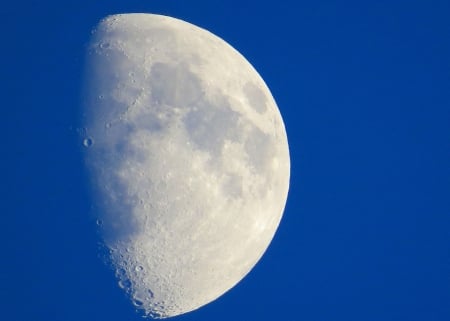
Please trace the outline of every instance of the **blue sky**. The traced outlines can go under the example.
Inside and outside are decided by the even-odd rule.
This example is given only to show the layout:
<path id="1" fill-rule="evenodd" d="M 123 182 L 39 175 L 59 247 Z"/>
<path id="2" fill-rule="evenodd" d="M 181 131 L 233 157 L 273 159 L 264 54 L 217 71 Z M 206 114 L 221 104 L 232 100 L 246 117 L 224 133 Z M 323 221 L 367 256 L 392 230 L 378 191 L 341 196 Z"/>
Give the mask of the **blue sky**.
<path id="1" fill-rule="evenodd" d="M 65 321 L 92 320 L 131 321 L 141 319 L 116 284 L 112 272 L 101 262 L 95 223 L 89 215 L 91 205 L 81 155 L 81 142 L 78 135 L 81 79 L 84 53 L 93 26 L 104 16 L 115 13 L 142 12 L 165 14 L 191 22 L 216 34 L 238 49 L 256 68 L 269 86 L 283 116 L 289 139 L 292 171 L 289 198 L 279 230 L 264 257 L 242 282 L 218 300 L 197 311 L 172 319 L 182 321 L 194 320 L 397 321 L 449 321 L 450 316 L 450 26 L 448 1 L 233 1 L 81 1 L 29 1 L 5 2 L 0 9 L 3 113 L 2 135 L 3 139 L 1 199 L 3 256 L 0 262 L 0 307 L 2 320 Z"/>

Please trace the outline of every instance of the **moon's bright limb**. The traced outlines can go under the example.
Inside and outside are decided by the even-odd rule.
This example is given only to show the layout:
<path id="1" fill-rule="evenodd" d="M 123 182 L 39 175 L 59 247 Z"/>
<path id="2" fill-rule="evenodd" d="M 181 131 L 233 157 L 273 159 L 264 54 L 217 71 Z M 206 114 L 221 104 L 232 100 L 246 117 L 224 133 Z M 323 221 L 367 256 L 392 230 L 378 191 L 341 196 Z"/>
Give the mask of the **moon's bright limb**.
<path id="1" fill-rule="evenodd" d="M 286 133 L 280 113 L 265 83 L 245 58 L 222 40 L 207 31 L 186 22 L 165 16 L 146 14 L 112 15 L 101 21 L 94 31 L 88 54 L 87 73 L 88 100 L 85 111 L 86 134 L 83 143 L 100 210 L 99 221 L 105 243 L 109 248 L 120 286 L 129 294 L 135 305 L 154 317 L 170 317 L 196 309 L 215 299 L 231 288 L 245 276 L 260 258 L 272 239 L 284 210 L 289 184 L 290 163 Z"/>

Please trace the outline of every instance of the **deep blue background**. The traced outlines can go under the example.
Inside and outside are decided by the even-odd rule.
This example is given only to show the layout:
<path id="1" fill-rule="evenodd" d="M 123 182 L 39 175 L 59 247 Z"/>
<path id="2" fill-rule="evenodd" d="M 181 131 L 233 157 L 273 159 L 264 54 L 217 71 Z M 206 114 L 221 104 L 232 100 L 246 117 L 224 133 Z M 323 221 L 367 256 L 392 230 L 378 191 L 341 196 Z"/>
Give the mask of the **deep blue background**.
<path id="1" fill-rule="evenodd" d="M 0 9 L 1 113 L 1 194 L 0 319 L 7 321 L 140 320 L 139 316 L 116 284 L 111 271 L 99 260 L 99 250 L 81 158 L 81 143 L 78 135 L 81 80 L 84 50 L 93 26 L 107 14 L 130 12 L 160 13 L 183 19 L 212 31 L 238 49 L 257 69 L 270 87 L 284 118 L 289 138 L 292 167 L 291 186 L 285 214 L 275 238 L 262 260 L 241 283 L 218 300 L 203 308 L 173 320 L 387 321 L 450 321 L 450 3 L 446 1 L 336 1 L 255 1 L 169 0 L 35 1 L 3 2 Z"/>

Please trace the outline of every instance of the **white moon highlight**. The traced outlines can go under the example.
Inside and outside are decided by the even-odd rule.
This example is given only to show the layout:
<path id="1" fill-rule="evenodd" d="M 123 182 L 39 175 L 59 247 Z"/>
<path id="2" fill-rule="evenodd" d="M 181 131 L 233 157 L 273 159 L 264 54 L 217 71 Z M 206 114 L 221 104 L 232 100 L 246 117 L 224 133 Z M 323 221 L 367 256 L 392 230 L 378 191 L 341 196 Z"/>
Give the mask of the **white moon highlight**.
<path id="1" fill-rule="evenodd" d="M 99 211 L 99 225 L 120 285 L 144 314 L 158 318 L 175 316 L 198 308 L 219 297 L 243 278 L 260 259 L 273 237 L 282 216 L 289 186 L 290 164 L 287 138 L 282 118 L 274 100 L 263 80 L 245 58 L 224 41 L 207 31 L 186 22 L 165 16 L 146 14 L 125 14 L 106 17 L 95 29 L 88 50 L 86 81 L 87 99 L 84 115 L 86 134 L 83 138 L 87 166 L 92 180 Z"/>

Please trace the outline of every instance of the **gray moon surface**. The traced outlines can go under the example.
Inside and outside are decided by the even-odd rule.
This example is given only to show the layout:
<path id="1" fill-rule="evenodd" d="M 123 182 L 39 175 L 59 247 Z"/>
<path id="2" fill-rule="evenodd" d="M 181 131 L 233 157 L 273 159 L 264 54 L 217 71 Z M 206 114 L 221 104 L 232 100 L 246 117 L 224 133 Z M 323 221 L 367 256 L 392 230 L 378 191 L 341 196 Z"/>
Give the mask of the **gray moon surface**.
<path id="1" fill-rule="evenodd" d="M 119 285 L 128 295 L 137 309 L 145 315 L 157 318 L 171 317 L 194 310 L 216 299 L 238 283 L 256 264 L 270 244 L 284 211 L 289 186 L 290 164 L 288 144 L 284 124 L 277 106 L 266 84 L 246 59 L 222 39 L 205 30 L 191 24 L 171 17 L 149 14 L 123 14 L 110 16 L 100 22 L 94 30 L 88 48 L 84 86 L 86 90 L 83 110 L 84 144 L 86 164 L 92 184 L 98 225 Z"/>

